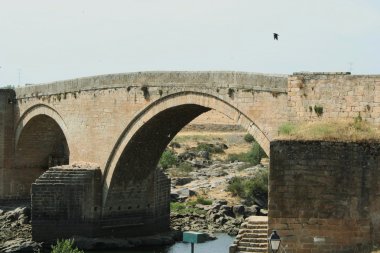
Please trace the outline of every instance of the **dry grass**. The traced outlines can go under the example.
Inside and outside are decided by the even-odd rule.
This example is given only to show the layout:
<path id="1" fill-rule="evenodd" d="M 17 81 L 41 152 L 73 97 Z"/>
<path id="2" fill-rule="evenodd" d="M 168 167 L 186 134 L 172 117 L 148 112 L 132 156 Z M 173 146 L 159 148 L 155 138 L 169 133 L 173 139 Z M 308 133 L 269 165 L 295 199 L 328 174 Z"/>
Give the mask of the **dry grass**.
<path id="1" fill-rule="evenodd" d="M 219 132 L 217 131 L 211 132 L 185 131 L 181 131 L 174 138 L 173 142 L 178 142 L 181 144 L 181 148 L 175 150 L 178 153 L 182 153 L 187 149 L 196 147 L 199 143 L 203 142 L 210 143 L 218 143 L 216 142 L 225 143 L 229 148 L 223 151 L 225 153 L 213 154 L 213 159 L 218 159 L 225 160 L 228 156 L 228 154 L 237 153 L 242 153 L 246 152 L 250 149 L 252 145 L 244 141 L 244 136 L 247 132 Z"/>
<path id="2" fill-rule="evenodd" d="M 286 123 L 280 126 L 278 133 L 279 134 L 277 139 L 308 140 L 342 141 L 380 141 L 380 128 L 356 118 L 352 120 L 326 120 L 322 121 L 299 123 Z"/>

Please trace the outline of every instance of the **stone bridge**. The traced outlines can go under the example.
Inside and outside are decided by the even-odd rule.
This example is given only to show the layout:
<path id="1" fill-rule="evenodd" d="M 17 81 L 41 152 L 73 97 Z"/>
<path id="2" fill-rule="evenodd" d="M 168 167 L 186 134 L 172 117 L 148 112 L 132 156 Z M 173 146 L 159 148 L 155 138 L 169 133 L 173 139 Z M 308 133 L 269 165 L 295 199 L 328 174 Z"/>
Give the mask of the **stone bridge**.
<path id="1" fill-rule="evenodd" d="M 276 138 L 278 126 L 287 121 L 309 121 L 333 118 L 352 119 L 360 114 L 363 119 L 380 126 L 380 75 L 353 76 L 348 73 L 295 73 L 290 76 L 232 72 L 141 72 L 135 73 L 98 76 L 23 87 L 12 90 L 0 89 L 0 199 L 30 197 L 30 187 L 35 180 L 51 166 L 76 163 L 75 168 L 83 168 L 83 162 L 90 162 L 95 170 L 83 169 L 78 178 L 84 179 L 77 184 L 88 185 L 81 188 L 82 197 L 86 196 L 91 200 L 84 209 L 79 210 L 82 216 L 73 218 L 74 225 L 79 221 L 89 224 L 82 233 L 98 235 L 100 230 L 109 233 L 116 230 L 125 233 L 145 234 L 148 226 L 155 224 L 158 231 L 168 226 L 168 181 L 155 169 L 162 152 L 177 133 L 196 117 L 210 110 L 215 110 L 225 115 L 252 134 L 268 155 L 270 155 L 270 143 Z M 61 192 L 49 196 L 50 200 L 35 198 L 35 205 L 45 206 L 52 205 L 51 210 L 35 211 L 33 217 L 37 227 L 39 219 L 45 227 L 44 220 L 56 220 L 59 207 L 57 197 Z M 57 169 L 49 178 L 63 178 L 63 181 L 54 181 L 55 186 L 65 185 L 73 172 L 69 169 L 61 171 Z M 50 180 L 46 179 L 35 182 L 35 192 L 46 192 Z M 323 108 L 323 115 L 319 115 L 312 109 L 316 106 Z"/>

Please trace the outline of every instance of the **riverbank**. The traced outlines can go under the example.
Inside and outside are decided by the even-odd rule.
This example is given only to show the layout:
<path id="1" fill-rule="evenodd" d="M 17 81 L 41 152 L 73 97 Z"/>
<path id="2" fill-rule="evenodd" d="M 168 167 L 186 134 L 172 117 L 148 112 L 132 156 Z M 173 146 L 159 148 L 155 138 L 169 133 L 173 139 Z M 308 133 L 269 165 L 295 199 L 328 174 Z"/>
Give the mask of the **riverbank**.
<path id="1" fill-rule="evenodd" d="M 179 134 L 171 144 L 171 150 L 175 152 L 178 159 L 188 166 L 183 170 L 175 166 L 169 168 L 165 171 L 172 180 L 171 199 L 171 232 L 164 234 L 145 237 L 121 239 L 107 238 L 94 238 L 74 237 L 79 248 L 91 250 L 108 249 L 121 249 L 148 246 L 155 246 L 170 245 L 181 239 L 181 231 L 202 231 L 210 234 L 210 239 L 214 238 L 212 234 L 222 232 L 231 235 L 236 235 L 244 218 L 250 215 L 265 215 L 264 205 L 257 204 L 248 204 L 238 197 L 226 191 L 227 186 L 234 177 L 254 177 L 257 171 L 268 169 L 264 165 L 250 166 L 245 162 L 227 161 L 228 154 L 245 152 L 251 145 L 244 141 L 244 133 L 217 132 L 207 133 L 185 132 L 183 135 Z M 48 248 L 50 246 L 37 243 L 31 240 L 30 210 L 29 203 L 25 202 L 6 206 L 0 205 L 0 225 L 1 229 L 0 240 L 0 252 L 32 252 L 44 246 Z M 193 150 L 197 147 L 218 149 L 223 151 L 216 154 L 205 150 Z"/>

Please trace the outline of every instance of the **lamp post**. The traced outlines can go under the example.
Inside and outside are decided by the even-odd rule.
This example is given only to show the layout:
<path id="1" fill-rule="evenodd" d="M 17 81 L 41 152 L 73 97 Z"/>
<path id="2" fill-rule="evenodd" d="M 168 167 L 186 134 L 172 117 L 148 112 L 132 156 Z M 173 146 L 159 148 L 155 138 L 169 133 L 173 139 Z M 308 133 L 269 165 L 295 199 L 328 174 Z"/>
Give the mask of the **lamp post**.
<path id="1" fill-rule="evenodd" d="M 270 246 L 272 252 L 275 253 L 277 252 L 280 246 L 281 240 L 279 236 L 276 231 L 277 230 L 273 230 L 272 233 L 268 239 Z"/>

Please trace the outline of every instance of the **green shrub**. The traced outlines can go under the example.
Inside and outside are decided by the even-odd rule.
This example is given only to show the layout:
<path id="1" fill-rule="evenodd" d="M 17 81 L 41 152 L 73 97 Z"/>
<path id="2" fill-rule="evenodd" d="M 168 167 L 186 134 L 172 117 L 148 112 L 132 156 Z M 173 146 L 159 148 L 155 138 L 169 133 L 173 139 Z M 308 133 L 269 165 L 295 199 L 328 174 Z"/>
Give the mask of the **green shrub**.
<path id="1" fill-rule="evenodd" d="M 228 92 L 229 97 L 233 99 L 234 97 L 235 90 L 231 88 L 230 89 L 229 87 Z"/>
<path id="2" fill-rule="evenodd" d="M 324 107 L 320 106 L 315 105 L 314 108 L 314 110 L 318 117 L 322 116 L 323 114 L 323 108 Z"/>
<path id="3" fill-rule="evenodd" d="M 186 162 L 184 162 L 180 164 L 177 169 L 182 172 L 187 173 L 191 172 L 193 171 L 193 167 L 188 163 Z"/>
<path id="4" fill-rule="evenodd" d="M 230 192 L 235 196 L 239 196 L 239 197 L 247 200 L 252 203 L 256 197 L 261 197 L 268 198 L 268 169 L 258 170 L 257 174 L 253 178 L 237 177 L 232 178 L 229 184 L 226 189 L 226 190 Z"/>
<path id="5" fill-rule="evenodd" d="M 245 194 L 244 193 L 244 187 L 243 183 L 244 179 L 241 177 L 233 177 L 229 183 L 229 184 L 226 189 L 226 191 L 231 192 L 233 196 L 238 196 L 244 198 Z"/>
<path id="6" fill-rule="evenodd" d="M 76 247 L 74 245 L 74 240 L 72 239 L 67 239 L 61 241 L 59 240 L 58 239 L 56 245 L 52 246 L 52 250 L 51 253 L 84 253 L 84 251 L 80 250 Z"/>
<path id="7" fill-rule="evenodd" d="M 258 172 L 252 180 L 247 180 L 245 184 L 245 190 L 246 198 L 248 198 L 251 196 L 259 196 L 263 195 L 267 196 L 268 192 L 268 170 L 266 169 L 262 169 L 264 170 L 259 170 Z"/>
<path id="8" fill-rule="evenodd" d="M 143 92 L 144 99 L 147 100 L 150 98 L 150 94 L 147 86 L 142 86 L 141 89 Z"/>
<path id="9" fill-rule="evenodd" d="M 185 203 L 173 202 L 170 203 L 170 208 L 171 212 L 174 212 L 180 214 L 190 214 L 194 213 L 199 214 L 205 214 L 206 212 L 205 210 L 201 209 L 195 207 L 196 203 L 196 201 L 190 201 Z"/>
<path id="10" fill-rule="evenodd" d="M 255 141 L 254 137 L 249 133 L 248 133 L 244 136 L 244 140 L 248 143 L 253 143 L 251 142 Z"/>
<path id="11" fill-rule="evenodd" d="M 252 165 L 256 165 L 260 163 L 261 158 L 266 157 L 267 157 L 264 151 L 256 141 L 255 140 L 252 144 L 251 149 L 246 153 L 233 154 L 229 154 L 228 158 L 228 162 L 229 161 L 233 162 L 237 160 L 238 161 L 246 162 Z"/>
<path id="12" fill-rule="evenodd" d="M 222 147 L 218 145 L 211 144 L 205 143 L 199 143 L 196 148 L 196 151 L 206 151 L 210 153 L 224 153 L 224 151 Z"/>
<path id="13" fill-rule="evenodd" d="M 171 202 L 170 204 L 170 208 L 172 212 L 176 212 L 179 213 L 186 209 L 186 205 L 184 203 L 176 202 Z"/>
<path id="14" fill-rule="evenodd" d="M 294 124 L 290 122 L 287 122 L 283 124 L 279 127 L 278 133 L 282 135 L 289 135 L 293 133 L 296 129 L 296 128 L 295 124 Z"/>
<path id="15" fill-rule="evenodd" d="M 364 127 L 362 126 L 365 124 L 362 124 L 363 121 L 361 116 L 360 111 L 357 117 L 354 117 L 354 121 L 353 126 L 355 130 L 363 130 Z"/>
<path id="16" fill-rule="evenodd" d="M 177 158 L 173 152 L 169 150 L 165 150 L 162 154 L 160 159 L 159 162 L 159 163 L 163 169 L 168 169 L 166 168 L 172 167 L 172 166 L 177 164 Z"/>
<path id="17" fill-rule="evenodd" d="M 210 205 L 212 204 L 212 200 L 206 199 L 204 197 L 198 196 L 196 202 L 199 204 L 206 205 Z"/>

